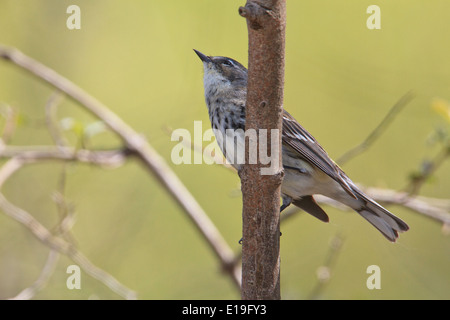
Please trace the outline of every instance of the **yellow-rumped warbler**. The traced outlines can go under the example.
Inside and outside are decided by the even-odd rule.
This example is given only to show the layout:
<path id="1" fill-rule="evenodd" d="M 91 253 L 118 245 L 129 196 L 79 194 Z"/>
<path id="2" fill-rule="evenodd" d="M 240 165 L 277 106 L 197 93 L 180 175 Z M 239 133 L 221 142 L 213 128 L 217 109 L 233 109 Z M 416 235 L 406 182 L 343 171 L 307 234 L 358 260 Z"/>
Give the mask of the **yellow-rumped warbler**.
<path id="1" fill-rule="evenodd" d="M 282 162 L 285 173 L 281 189 L 283 203 L 280 212 L 292 203 L 322 221 L 329 222 L 329 217 L 315 201 L 312 195 L 320 194 L 333 199 L 348 206 L 357 212 L 374 226 L 388 239 L 393 242 L 398 238 L 398 233 L 409 230 L 408 225 L 363 193 L 328 155 L 311 134 L 302 127 L 288 112 L 284 111 L 283 116 L 282 141 Z M 223 153 L 228 160 L 226 145 L 223 140 L 230 138 L 229 128 L 240 132 L 231 137 L 232 141 L 242 149 L 245 143 L 245 137 L 242 133 L 245 128 L 245 108 L 247 89 L 247 69 L 240 63 L 230 58 L 219 56 L 207 56 L 193 49 L 203 62 L 205 97 L 211 123 L 216 135 L 216 139 Z M 231 164 L 239 171 L 240 165 L 231 160 Z"/>

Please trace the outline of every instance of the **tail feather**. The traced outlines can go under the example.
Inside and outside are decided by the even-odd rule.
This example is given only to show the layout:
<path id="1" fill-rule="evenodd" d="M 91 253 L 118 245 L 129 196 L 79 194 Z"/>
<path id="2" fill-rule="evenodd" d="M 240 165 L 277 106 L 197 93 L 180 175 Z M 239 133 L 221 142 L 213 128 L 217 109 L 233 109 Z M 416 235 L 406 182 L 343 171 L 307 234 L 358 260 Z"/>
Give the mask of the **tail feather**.
<path id="1" fill-rule="evenodd" d="M 358 201 L 356 202 L 352 201 L 346 203 L 382 233 L 386 238 L 392 242 L 395 242 L 398 237 L 398 233 L 409 230 L 409 226 L 402 220 L 391 213 L 375 201 L 366 196 L 344 173 L 343 175 L 346 181 L 351 187 L 352 190 Z"/>
<path id="2" fill-rule="evenodd" d="M 403 221 L 399 218 L 395 216 L 376 202 L 362 195 L 363 200 L 367 203 L 360 209 L 356 210 L 358 213 L 375 227 L 390 241 L 395 242 L 398 237 L 398 232 L 403 232 L 408 230 L 409 226 Z"/>

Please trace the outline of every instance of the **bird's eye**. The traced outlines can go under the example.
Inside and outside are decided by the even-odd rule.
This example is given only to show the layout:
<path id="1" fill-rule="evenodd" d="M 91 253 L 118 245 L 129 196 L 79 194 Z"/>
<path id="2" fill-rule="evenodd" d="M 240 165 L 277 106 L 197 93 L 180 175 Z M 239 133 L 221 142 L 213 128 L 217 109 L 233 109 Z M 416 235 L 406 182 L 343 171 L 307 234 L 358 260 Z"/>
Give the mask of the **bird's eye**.
<path id="1" fill-rule="evenodd" d="M 233 65 L 231 61 L 227 60 L 226 60 L 221 63 L 225 66 L 232 66 Z"/>

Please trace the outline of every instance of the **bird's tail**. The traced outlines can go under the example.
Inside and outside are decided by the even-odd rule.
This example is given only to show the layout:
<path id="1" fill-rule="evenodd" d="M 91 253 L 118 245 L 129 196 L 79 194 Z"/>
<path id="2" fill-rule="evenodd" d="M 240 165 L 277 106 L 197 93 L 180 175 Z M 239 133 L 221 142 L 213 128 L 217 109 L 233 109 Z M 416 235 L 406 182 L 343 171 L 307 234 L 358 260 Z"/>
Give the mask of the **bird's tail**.
<path id="1" fill-rule="evenodd" d="M 398 232 L 403 232 L 408 230 L 409 226 L 402 220 L 391 213 L 383 207 L 373 200 L 364 195 L 362 192 L 356 192 L 359 199 L 364 201 L 364 205 L 360 208 L 355 210 L 364 218 L 369 222 L 383 234 L 389 241 L 395 242 L 398 237 Z"/>

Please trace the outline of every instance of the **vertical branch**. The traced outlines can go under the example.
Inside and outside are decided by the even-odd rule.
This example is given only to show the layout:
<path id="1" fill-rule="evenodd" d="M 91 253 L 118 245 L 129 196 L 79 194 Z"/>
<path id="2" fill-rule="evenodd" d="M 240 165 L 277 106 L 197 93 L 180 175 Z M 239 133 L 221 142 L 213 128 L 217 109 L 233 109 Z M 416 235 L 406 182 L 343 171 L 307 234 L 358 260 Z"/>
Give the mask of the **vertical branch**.
<path id="1" fill-rule="evenodd" d="M 249 165 L 247 161 L 240 173 L 243 197 L 243 231 L 242 282 L 241 299 L 280 299 L 280 263 L 279 222 L 280 192 L 283 175 L 281 157 L 281 139 L 284 72 L 285 28 L 286 0 L 248 0 L 244 7 L 239 8 L 239 14 L 247 19 L 249 39 L 249 60 L 248 87 L 246 107 L 246 130 L 255 129 L 258 133 L 258 141 L 260 156 L 257 164 Z M 270 164 L 275 169 L 269 174 L 264 174 L 261 169 L 268 169 L 265 165 L 261 164 L 261 148 L 267 147 L 270 154 Z M 260 138 L 267 132 L 267 144 Z M 246 142 L 246 155 L 248 160 L 249 147 Z"/>

